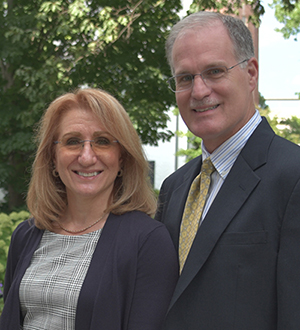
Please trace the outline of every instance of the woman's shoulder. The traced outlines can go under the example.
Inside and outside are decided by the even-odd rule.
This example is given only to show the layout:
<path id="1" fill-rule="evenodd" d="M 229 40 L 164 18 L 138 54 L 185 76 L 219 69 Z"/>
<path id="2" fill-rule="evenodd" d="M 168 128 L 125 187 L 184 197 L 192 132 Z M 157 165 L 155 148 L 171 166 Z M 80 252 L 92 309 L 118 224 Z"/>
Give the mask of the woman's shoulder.
<path id="1" fill-rule="evenodd" d="M 43 231 L 39 230 L 34 224 L 34 219 L 28 219 L 28 220 L 21 222 L 14 231 L 12 235 L 9 250 L 8 261 L 8 265 L 9 265 L 8 269 L 14 269 L 18 263 L 23 257 L 29 253 L 31 253 L 39 242 L 42 235 Z"/>
<path id="2" fill-rule="evenodd" d="M 34 218 L 30 218 L 26 220 L 18 224 L 18 225 L 14 231 L 13 235 L 24 235 L 29 234 L 34 231 L 39 229 L 36 228 L 34 222 Z"/>
<path id="3" fill-rule="evenodd" d="M 176 260 L 176 254 L 174 246 L 169 233 L 165 225 L 142 212 L 138 211 L 131 211 L 133 212 L 128 212 L 122 215 L 111 215 L 109 220 L 110 224 L 109 230 L 104 230 L 103 233 L 106 237 L 114 236 L 114 243 L 118 248 L 118 250 L 127 255 L 131 255 L 133 250 L 134 255 L 138 251 L 148 251 L 152 255 L 160 254 L 163 249 L 166 254 Z"/>
<path id="4" fill-rule="evenodd" d="M 140 211 L 133 211 L 120 215 L 111 215 L 109 221 L 119 221 L 119 231 L 120 235 L 125 235 L 129 237 L 146 236 L 150 234 L 157 235 L 168 235 L 167 230 L 164 224 L 152 218 L 146 214 Z"/>
<path id="5" fill-rule="evenodd" d="M 22 247 L 23 246 L 27 243 L 29 239 L 33 241 L 33 237 L 38 237 L 41 235 L 42 231 L 35 226 L 33 217 L 22 222 L 17 226 L 12 235 L 11 239 L 12 243 L 16 243 L 17 241 L 17 245 Z"/>
<path id="6" fill-rule="evenodd" d="M 132 211 L 121 215 L 116 216 L 120 218 L 120 222 L 124 225 L 132 225 L 136 227 L 137 228 L 145 228 L 152 229 L 160 227 L 164 227 L 164 225 L 158 221 L 150 217 L 150 216 L 143 212 L 139 211 Z"/>

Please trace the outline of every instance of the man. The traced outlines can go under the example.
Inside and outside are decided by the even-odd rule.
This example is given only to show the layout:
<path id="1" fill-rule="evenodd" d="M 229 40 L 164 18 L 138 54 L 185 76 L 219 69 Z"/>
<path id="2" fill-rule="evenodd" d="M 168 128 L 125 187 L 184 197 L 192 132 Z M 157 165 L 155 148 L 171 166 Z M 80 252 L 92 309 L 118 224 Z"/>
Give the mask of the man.
<path id="1" fill-rule="evenodd" d="M 169 80 L 171 89 L 175 92 L 177 103 L 182 117 L 191 132 L 202 138 L 202 155 L 186 164 L 166 179 L 162 185 L 156 219 L 165 223 L 179 252 L 181 272 L 165 321 L 164 330 L 300 330 L 300 147 L 275 135 L 265 118 L 261 118 L 255 107 L 253 95 L 258 79 L 258 63 L 254 55 L 253 44 L 250 32 L 239 19 L 211 12 L 200 12 L 189 16 L 175 25 L 171 31 L 166 45 L 167 55 L 173 75 Z M 200 196 L 200 202 L 193 197 L 187 197 L 193 181 L 201 171 L 205 180 L 196 196 Z M 201 169 L 202 163 L 211 163 L 212 175 Z M 194 217 L 197 221 L 195 236 L 192 231 Z M 206 192 L 202 186 L 207 185 L 208 194 L 203 197 Z M 198 212 L 199 204 L 204 204 L 204 208 Z M 194 210 L 194 216 L 190 215 L 190 205 Z"/>

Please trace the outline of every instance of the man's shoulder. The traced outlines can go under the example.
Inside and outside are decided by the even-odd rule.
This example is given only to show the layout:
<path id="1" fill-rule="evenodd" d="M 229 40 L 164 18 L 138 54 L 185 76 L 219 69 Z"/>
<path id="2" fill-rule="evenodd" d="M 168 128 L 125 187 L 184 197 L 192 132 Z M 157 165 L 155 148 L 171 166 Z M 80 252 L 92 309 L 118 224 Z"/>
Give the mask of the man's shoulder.
<path id="1" fill-rule="evenodd" d="M 253 133 L 246 144 L 242 152 L 245 157 L 256 154 L 256 158 L 260 154 L 268 155 L 268 157 L 272 155 L 276 155 L 277 159 L 286 158 L 298 160 L 300 156 L 300 147 L 296 144 L 276 134 L 266 119 L 265 117 Z"/>
<path id="2" fill-rule="evenodd" d="M 300 174 L 300 166 L 299 168 L 300 160 L 300 146 L 286 139 L 276 135 L 273 141 L 273 143 L 270 149 L 270 156 L 275 162 L 284 166 L 285 170 L 293 172 L 296 178 L 296 173 Z"/>
<path id="3" fill-rule="evenodd" d="M 164 182 L 165 183 L 177 182 L 178 183 L 185 179 L 187 175 L 188 177 L 189 175 L 193 176 L 195 172 L 196 173 L 200 173 L 201 165 L 201 156 L 198 156 L 187 163 L 183 165 L 165 179 Z"/>
<path id="4" fill-rule="evenodd" d="M 287 149 L 287 151 L 293 151 L 298 155 L 300 155 L 300 149 L 299 145 L 284 138 L 278 135 L 275 135 L 274 142 L 278 144 L 278 145 L 282 145 L 283 147 Z"/>

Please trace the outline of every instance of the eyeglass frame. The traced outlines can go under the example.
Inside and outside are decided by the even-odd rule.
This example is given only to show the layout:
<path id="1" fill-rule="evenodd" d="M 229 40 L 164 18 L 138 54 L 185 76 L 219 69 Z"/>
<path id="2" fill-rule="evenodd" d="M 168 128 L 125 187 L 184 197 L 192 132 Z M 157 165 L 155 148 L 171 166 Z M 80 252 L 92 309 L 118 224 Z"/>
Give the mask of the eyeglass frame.
<path id="1" fill-rule="evenodd" d="M 95 139 L 93 140 L 85 139 L 86 140 L 81 140 L 77 141 L 79 142 L 78 146 L 81 145 L 81 151 L 84 148 L 85 142 L 90 142 L 91 147 L 95 152 L 95 149 L 97 150 L 102 149 L 106 149 L 111 145 L 112 147 L 112 143 L 119 143 L 119 141 L 118 140 L 114 140 L 110 141 L 110 145 L 106 147 L 101 148 L 103 147 L 98 148 L 96 147 L 94 150 L 93 146 L 95 143 Z M 63 145 L 63 141 L 59 140 L 52 142 L 57 145 L 57 144 L 61 143 L 62 146 L 65 147 L 71 151 L 71 150 L 75 151 L 79 151 L 79 147 L 78 149 L 74 148 L 74 149 L 70 148 L 69 149 L 67 145 Z M 74 147 L 74 145 L 72 146 Z M 77 145 L 76 146 L 77 148 Z"/>
<path id="2" fill-rule="evenodd" d="M 187 73 L 179 74 L 171 77 L 167 79 L 169 89 L 173 92 L 176 93 L 178 93 L 186 91 L 190 89 L 194 86 L 194 80 L 195 76 L 199 75 L 202 79 L 205 84 L 207 85 L 205 78 L 203 77 L 203 73 L 207 72 L 214 69 L 221 68 L 225 68 L 226 70 L 226 72 L 220 77 L 216 79 L 218 79 L 222 78 L 228 71 L 236 67 L 241 64 L 250 60 L 251 59 L 244 59 L 244 60 L 228 68 L 225 66 L 217 66 L 208 68 L 204 70 L 200 73 L 195 74 Z M 176 82 L 175 78 L 180 77 L 182 76 L 191 76 L 192 78 L 190 87 L 180 90 L 174 90 L 171 86 L 171 82 L 169 81 L 173 80 L 175 81 L 175 85 L 176 87 Z"/>

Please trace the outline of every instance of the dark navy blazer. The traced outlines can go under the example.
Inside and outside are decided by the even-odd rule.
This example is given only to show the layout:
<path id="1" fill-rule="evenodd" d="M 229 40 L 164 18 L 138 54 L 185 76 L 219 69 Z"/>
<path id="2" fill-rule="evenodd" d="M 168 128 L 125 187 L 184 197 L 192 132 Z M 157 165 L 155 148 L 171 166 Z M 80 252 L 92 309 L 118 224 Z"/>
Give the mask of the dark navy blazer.
<path id="1" fill-rule="evenodd" d="M 275 135 L 264 117 L 239 155 L 210 208 L 196 236 L 186 263 L 175 290 L 167 315 L 163 330 L 300 330 L 300 147 Z M 202 157 L 198 157 L 182 167 L 164 181 L 160 195 L 160 204 L 156 219 L 161 221 L 166 225 L 177 248 L 178 248 L 179 230 L 185 202 L 191 183 L 200 170 Z"/>
<path id="2" fill-rule="evenodd" d="M 75 330 L 159 330 L 167 310 L 178 276 L 177 256 L 169 234 L 164 225 L 139 212 L 131 212 L 120 216 L 110 214 L 103 229 L 80 293 L 77 309 Z M 19 330 L 21 321 L 19 297 L 19 288 L 20 282 L 41 239 L 43 231 L 36 228 L 29 220 L 20 224 L 13 234 L 8 259 L 4 291 L 5 305 L 0 321 L 0 330 Z"/>

